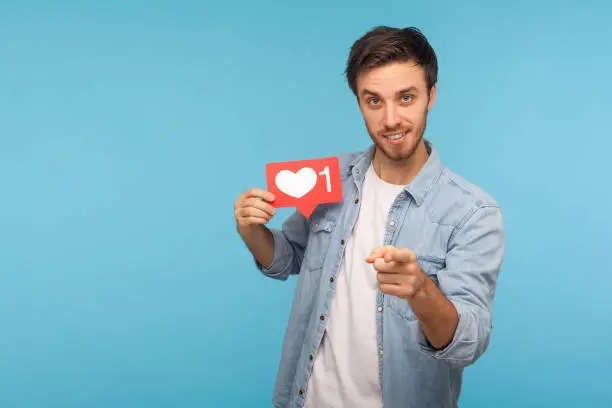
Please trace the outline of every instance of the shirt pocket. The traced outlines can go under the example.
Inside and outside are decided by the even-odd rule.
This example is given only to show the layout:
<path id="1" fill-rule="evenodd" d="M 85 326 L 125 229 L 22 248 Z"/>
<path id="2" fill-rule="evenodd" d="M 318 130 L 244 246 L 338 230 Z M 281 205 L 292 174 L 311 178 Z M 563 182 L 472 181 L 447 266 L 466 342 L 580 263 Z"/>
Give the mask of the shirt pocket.
<path id="1" fill-rule="evenodd" d="M 438 275 L 439 271 L 444 267 L 444 261 L 441 259 L 429 256 L 417 256 L 417 259 L 422 269 L 431 280 L 439 287 Z M 388 307 L 402 317 L 408 320 L 416 320 L 417 318 L 407 299 L 389 295 L 385 295 Z"/>
<path id="2" fill-rule="evenodd" d="M 309 227 L 310 228 L 308 241 L 304 259 L 305 267 L 309 270 L 316 270 L 322 268 L 324 263 L 325 258 L 331 245 L 331 238 L 336 225 L 335 219 L 328 217 L 323 217 L 321 218 L 312 220 Z"/>

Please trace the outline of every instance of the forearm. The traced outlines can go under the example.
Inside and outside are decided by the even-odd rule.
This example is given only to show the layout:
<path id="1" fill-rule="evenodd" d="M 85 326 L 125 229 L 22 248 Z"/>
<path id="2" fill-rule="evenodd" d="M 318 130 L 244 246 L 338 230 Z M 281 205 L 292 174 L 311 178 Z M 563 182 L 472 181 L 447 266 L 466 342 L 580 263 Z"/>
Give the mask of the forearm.
<path id="1" fill-rule="evenodd" d="M 253 256 L 262 266 L 267 267 L 272 263 L 274 252 L 274 240 L 272 232 L 265 225 L 254 225 L 242 228 L 238 226 L 238 231 L 250 252 L 251 252 Z"/>
<path id="2" fill-rule="evenodd" d="M 490 338 L 491 321 L 489 312 L 471 303 L 454 298 L 448 298 L 428 277 L 422 290 L 416 293 L 409 301 L 417 317 L 421 329 L 417 335 L 417 340 L 423 352 L 432 357 L 442 359 L 454 366 L 464 367 L 474 362 L 483 353 L 487 346 Z"/>
<path id="3" fill-rule="evenodd" d="M 442 349 L 451 343 L 458 325 L 459 317 L 456 309 L 453 304 L 449 301 L 431 279 L 425 278 L 423 286 L 409 301 L 420 323 L 426 338 L 433 348 L 438 350 Z"/>

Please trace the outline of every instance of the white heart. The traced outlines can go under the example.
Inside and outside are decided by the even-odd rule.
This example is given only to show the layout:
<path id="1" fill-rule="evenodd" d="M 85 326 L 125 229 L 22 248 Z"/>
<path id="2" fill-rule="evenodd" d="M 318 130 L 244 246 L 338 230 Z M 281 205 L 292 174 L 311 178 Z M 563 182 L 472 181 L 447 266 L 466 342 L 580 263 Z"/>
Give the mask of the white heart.
<path id="1" fill-rule="evenodd" d="M 283 170 L 278 173 L 275 178 L 275 182 L 278 188 L 284 193 L 295 198 L 301 198 L 313 189 L 317 181 L 317 173 L 311 168 L 305 167 L 294 173 L 288 170 Z"/>

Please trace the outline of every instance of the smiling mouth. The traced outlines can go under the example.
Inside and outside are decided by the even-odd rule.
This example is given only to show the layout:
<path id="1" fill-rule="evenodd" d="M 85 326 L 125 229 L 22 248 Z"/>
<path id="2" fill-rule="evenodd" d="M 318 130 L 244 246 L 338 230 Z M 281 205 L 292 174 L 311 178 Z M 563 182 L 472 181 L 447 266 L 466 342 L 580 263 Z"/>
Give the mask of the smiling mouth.
<path id="1" fill-rule="evenodd" d="M 405 137 L 409 131 L 402 131 L 404 132 L 400 132 L 392 134 L 384 135 L 384 138 L 388 140 L 390 143 L 395 144 L 401 142 Z"/>

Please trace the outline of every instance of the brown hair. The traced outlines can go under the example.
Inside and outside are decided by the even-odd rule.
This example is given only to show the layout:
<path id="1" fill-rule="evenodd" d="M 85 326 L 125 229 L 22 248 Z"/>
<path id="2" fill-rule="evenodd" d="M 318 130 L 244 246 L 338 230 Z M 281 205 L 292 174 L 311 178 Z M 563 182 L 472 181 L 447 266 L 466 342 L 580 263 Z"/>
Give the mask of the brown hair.
<path id="1" fill-rule="evenodd" d="M 384 26 L 378 26 L 368 32 L 354 43 L 351 49 L 345 72 L 349 86 L 353 93 L 357 96 L 357 79 L 360 74 L 370 69 L 382 66 L 392 62 L 405 62 L 413 60 L 422 67 L 425 73 L 428 91 L 437 83 L 438 67 L 436 54 L 426 38 L 419 29 L 412 27 L 401 29 Z"/>

